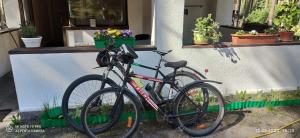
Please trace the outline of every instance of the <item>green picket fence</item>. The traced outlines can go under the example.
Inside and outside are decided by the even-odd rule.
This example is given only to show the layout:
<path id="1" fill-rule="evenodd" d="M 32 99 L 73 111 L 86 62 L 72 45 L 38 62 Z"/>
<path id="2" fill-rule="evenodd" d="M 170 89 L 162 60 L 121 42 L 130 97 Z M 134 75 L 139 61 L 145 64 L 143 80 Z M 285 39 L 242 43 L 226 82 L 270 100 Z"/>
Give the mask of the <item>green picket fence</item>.
<path id="1" fill-rule="evenodd" d="M 225 105 L 225 110 L 230 111 L 241 109 L 250 108 L 259 108 L 271 106 L 275 107 L 278 106 L 291 106 L 300 105 L 300 99 L 292 99 L 294 100 L 274 101 L 255 101 L 237 102 L 233 102 Z M 40 119 L 40 123 L 42 128 L 55 127 L 65 127 L 68 125 L 67 124 L 63 118 L 58 119 L 58 117 L 62 115 L 62 113 L 60 107 L 56 107 L 52 109 L 51 109 L 46 113 L 43 114 Z M 89 116 L 87 120 L 89 124 L 95 124 L 104 123 L 108 121 L 108 116 L 104 115 L 99 115 L 97 116 Z M 142 120 L 155 120 L 156 118 L 155 111 L 146 111 L 142 113 Z M 123 112 L 121 116 L 120 121 L 127 121 L 127 120 L 129 116 L 134 117 L 134 113 L 130 112 Z M 219 106 L 215 105 L 208 107 L 208 112 L 215 112 L 219 110 Z M 75 120 L 79 123 L 80 123 L 80 119 L 78 118 Z"/>

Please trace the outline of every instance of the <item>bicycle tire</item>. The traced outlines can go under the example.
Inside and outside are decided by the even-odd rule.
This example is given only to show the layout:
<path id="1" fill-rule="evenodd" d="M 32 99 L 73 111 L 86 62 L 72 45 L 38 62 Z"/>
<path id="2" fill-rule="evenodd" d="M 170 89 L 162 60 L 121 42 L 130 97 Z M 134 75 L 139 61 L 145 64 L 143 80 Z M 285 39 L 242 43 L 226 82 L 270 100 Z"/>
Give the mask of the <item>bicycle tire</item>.
<path id="1" fill-rule="evenodd" d="M 81 114 L 81 118 L 82 118 L 81 122 L 85 131 L 85 132 L 89 137 L 96 138 L 95 134 L 93 133 L 99 133 L 104 132 L 112 127 L 115 123 L 116 122 L 111 123 L 112 125 L 104 127 L 105 128 L 99 128 L 96 130 L 90 129 L 87 122 L 87 111 L 89 106 L 94 99 L 98 96 L 104 93 L 109 92 L 114 92 L 121 93 L 119 92 L 121 88 L 119 87 L 108 87 L 110 88 L 105 88 L 96 92 L 89 97 L 86 101 L 83 107 Z M 123 95 L 124 95 L 132 101 L 135 109 L 136 111 L 135 121 L 132 126 L 130 130 L 127 134 L 121 137 L 123 137 L 127 138 L 132 136 L 133 134 L 137 129 L 139 125 L 141 114 L 141 106 L 139 101 L 136 95 L 135 95 L 126 88 L 124 89 L 123 90 Z M 118 116 L 118 120 L 114 119 L 112 120 L 117 121 L 119 120 L 120 116 Z"/>
<path id="2" fill-rule="evenodd" d="M 224 105 L 224 101 L 223 97 L 218 89 L 211 85 L 206 83 L 200 82 L 195 82 L 186 86 L 182 91 L 176 98 L 174 102 L 174 113 L 176 117 L 177 115 L 176 119 L 178 123 L 184 132 L 193 137 L 197 137 L 204 136 L 208 135 L 215 131 L 221 123 L 224 117 L 225 112 Z M 214 93 L 220 101 L 219 102 L 220 105 L 218 118 L 216 120 L 213 124 L 213 125 L 207 128 L 196 130 L 192 130 L 188 128 L 184 125 L 183 120 L 182 122 L 178 116 L 179 115 L 178 111 L 178 107 L 180 103 L 180 101 L 184 98 L 182 97 L 186 95 L 184 94 L 190 91 L 188 90 L 195 88 L 195 87 L 199 87 L 202 89 L 209 89 L 216 93 Z"/>
<path id="3" fill-rule="evenodd" d="M 77 87 L 86 82 L 89 81 L 93 80 L 100 81 L 102 82 L 104 77 L 102 75 L 93 74 L 89 75 L 83 76 L 77 79 L 70 84 L 66 90 L 63 96 L 62 103 L 62 109 L 63 117 L 67 122 L 70 126 L 71 126 L 76 130 L 82 132 L 84 132 L 84 130 L 81 124 L 76 122 L 69 114 L 69 99 L 71 95 L 76 88 Z M 109 78 L 107 78 L 106 83 L 110 86 L 118 86 L 114 81 Z"/>

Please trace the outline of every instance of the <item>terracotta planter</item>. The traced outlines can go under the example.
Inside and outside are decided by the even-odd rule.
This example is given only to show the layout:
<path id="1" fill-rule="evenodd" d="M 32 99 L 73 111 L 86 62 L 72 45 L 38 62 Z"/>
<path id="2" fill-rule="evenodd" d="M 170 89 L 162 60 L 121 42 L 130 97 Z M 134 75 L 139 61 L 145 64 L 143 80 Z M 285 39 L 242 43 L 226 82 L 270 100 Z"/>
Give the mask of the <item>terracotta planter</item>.
<path id="1" fill-rule="evenodd" d="M 294 32 L 290 32 L 292 31 L 288 32 L 279 32 L 279 36 L 281 41 L 293 41 Z"/>
<path id="2" fill-rule="evenodd" d="M 234 34 L 230 35 L 232 36 L 232 45 L 237 45 L 254 44 L 274 44 L 277 40 L 278 35 L 276 34 L 277 35 L 271 34 L 261 34 L 263 33 L 256 35 L 244 34 L 246 35 L 238 35 Z"/>

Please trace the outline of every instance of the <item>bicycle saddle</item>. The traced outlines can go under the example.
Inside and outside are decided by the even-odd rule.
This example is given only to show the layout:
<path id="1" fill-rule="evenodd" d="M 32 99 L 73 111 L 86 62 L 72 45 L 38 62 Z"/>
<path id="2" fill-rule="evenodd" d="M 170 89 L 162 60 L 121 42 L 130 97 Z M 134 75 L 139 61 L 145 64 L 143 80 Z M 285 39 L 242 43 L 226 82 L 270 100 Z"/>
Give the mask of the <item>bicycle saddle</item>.
<path id="1" fill-rule="evenodd" d="M 176 62 L 167 62 L 163 65 L 165 65 L 165 67 L 170 67 L 176 69 L 183 67 L 185 67 L 187 65 L 187 61 L 183 60 Z"/>
<path id="2" fill-rule="evenodd" d="M 170 50 L 166 52 L 155 50 L 152 51 L 155 52 L 160 55 L 163 56 L 164 56 L 169 53 L 173 51 L 171 50 Z"/>

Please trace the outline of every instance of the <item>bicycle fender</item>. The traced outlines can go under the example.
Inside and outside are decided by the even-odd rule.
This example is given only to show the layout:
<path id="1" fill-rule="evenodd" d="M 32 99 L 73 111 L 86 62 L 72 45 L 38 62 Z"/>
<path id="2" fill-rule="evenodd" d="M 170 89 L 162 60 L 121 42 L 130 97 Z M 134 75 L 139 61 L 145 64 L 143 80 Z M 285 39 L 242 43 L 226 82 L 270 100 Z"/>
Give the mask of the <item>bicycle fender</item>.
<path id="1" fill-rule="evenodd" d="M 212 80 L 199 80 L 195 81 L 196 82 L 200 82 L 205 83 L 205 82 L 209 83 L 222 84 L 224 83 Z M 193 82 L 193 83 L 194 83 L 194 82 Z"/>

